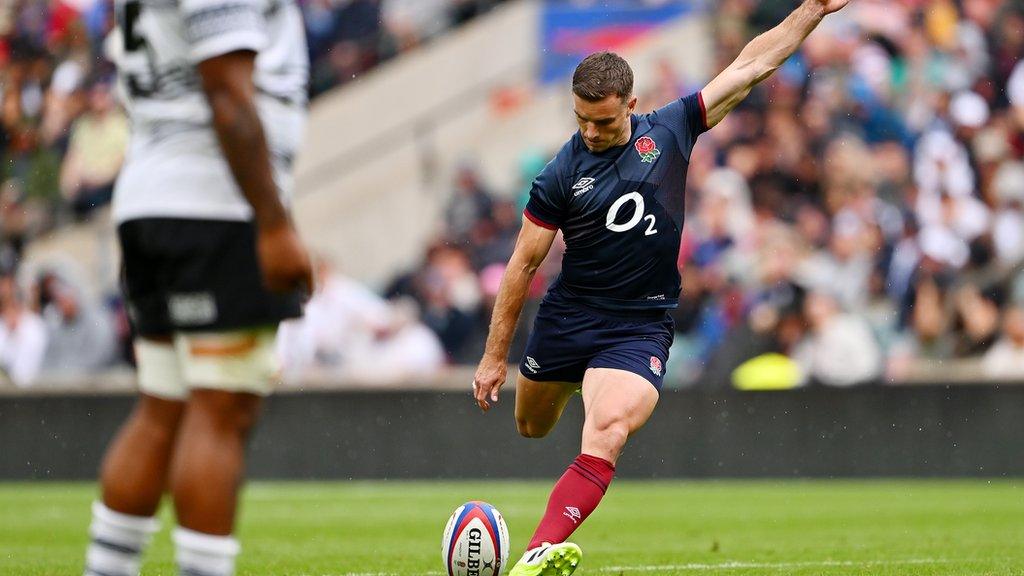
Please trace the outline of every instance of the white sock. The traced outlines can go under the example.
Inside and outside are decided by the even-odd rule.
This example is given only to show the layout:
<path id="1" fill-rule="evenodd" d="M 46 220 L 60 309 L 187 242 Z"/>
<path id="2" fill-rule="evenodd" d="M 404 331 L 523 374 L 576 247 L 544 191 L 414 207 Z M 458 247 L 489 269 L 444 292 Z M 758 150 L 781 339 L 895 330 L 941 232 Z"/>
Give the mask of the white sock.
<path id="1" fill-rule="evenodd" d="M 219 536 L 202 533 L 180 527 L 174 529 L 173 538 L 176 548 L 176 558 L 181 576 L 232 576 L 234 572 L 235 559 L 240 551 L 240 546 L 237 540 L 230 536 Z"/>
<path id="2" fill-rule="evenodd" d="M 153 534 L 159 530 L 159 521 L 152 517 L 135 516 L 119 513 L 108 508 L 101 502 L 94 502 L 92 508 L 92 522 L 90 526 L 91 542 L 87 550 L 85 576 L 139 576 L 142 553 L 151 540 Z"/>

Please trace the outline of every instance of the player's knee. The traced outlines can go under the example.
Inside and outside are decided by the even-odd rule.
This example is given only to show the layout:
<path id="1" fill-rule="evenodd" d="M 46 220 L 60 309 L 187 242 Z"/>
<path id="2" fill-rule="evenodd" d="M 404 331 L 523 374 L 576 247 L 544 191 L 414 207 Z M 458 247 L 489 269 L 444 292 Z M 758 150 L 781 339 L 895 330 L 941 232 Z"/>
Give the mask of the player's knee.
<path id="1" fill-rule="evenodd" d="M 525 418 L 517 417 L 516 421 L 518 433 L 525 438 L 541 438 L 547 435 L 551 429 L 551 425 L 545 426 L 541 425 L 539 422 Z"/>
<path id="2" fill-rule="evenodd" d="M 630 431 L 627 421 L 623 419 L 611 418 L 613 419 L 603 419 L 595 422 L 592 431 L 593 437 L 603 446 L 611 450 L 620 450 L 625 444 L 628 438 Z"/>
<path id="3" fill-rule="evenodd" d="M 258 418 L 261 400 L 258 396 L 209 390 L 194 390 L 190 402 L 190 410 L 197 411 L 198 420 L 203 425 L 224 433 L 234 433 L 246 436 L 255 425 Z"/>

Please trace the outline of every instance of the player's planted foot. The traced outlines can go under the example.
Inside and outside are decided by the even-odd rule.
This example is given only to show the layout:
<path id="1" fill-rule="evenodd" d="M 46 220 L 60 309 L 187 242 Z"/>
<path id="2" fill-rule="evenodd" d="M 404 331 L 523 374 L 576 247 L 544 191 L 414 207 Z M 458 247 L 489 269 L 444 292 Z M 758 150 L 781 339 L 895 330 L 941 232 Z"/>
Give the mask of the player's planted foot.
<path id="1" fill-rule="evenodd" d="M 527 551 L 512 569 L 508 576 L 569 576 L 577 569 L 582 557 L 582 551 L 576 544 L 566 542 L 557 544 L 551 544 L 545 543 L 538 547 Z"/>

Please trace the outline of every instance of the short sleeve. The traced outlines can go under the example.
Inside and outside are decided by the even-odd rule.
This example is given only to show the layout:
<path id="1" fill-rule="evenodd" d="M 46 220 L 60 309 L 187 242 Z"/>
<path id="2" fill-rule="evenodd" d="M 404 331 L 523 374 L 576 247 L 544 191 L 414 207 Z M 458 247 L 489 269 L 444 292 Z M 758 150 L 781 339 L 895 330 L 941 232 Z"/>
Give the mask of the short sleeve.
<path id="1" fill-rule="evenodd" d="M 551 160 L 533 182 L 528 203 L 524 211 L 525 217 L 541 227 L 554 230 L 560 227 L 564 222 L 566 215 L 566 206 L 565 197 L 557 175 L 556 160 Z"/>
<path id="2" fill-rule="evenodd" d="M 268 40 L 262 0 L 181 0 L 180 8 L 185 27 L 185 34 L 189 44 L 189 59 L 195 63 L 240 50 L 260 51 L 268 44 Z"/>
<path id="3" fill-rule="evenodd" d="M 652 113 L 654 122 L 663 125 L 675 134 L 681 151 L 688 158 L 698 136 L 708 130 L 705 106 L 700 91 L 674 101 Z"/>

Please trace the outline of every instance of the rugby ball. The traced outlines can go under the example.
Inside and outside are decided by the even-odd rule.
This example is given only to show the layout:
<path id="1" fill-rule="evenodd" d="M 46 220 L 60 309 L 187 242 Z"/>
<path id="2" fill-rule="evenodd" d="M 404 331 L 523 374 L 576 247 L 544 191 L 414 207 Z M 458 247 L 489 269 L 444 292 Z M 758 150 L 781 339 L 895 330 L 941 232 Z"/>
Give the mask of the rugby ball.
<path id="1" fill-rule="evenodd" d="M 500 513 L 492 505 L 479 501 L 472 501 L 459 506 L 449 518 L 443 536 L 441 550 L 447 576 L 499 576 L 508 559 L 509 549 L 508 529 Z"/>

